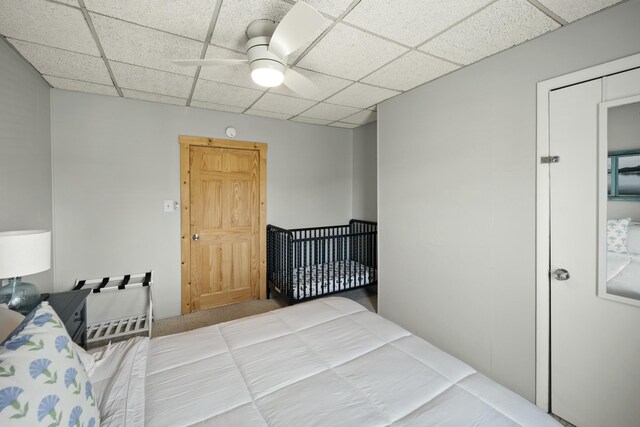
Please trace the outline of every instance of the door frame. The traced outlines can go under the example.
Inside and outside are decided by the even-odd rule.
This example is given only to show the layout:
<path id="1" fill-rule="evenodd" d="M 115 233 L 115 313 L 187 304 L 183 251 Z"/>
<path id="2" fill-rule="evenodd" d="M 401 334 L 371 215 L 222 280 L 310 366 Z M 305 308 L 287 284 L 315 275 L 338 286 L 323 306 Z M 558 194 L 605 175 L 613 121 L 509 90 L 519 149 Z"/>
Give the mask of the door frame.
<path id="1" fill-rule="evenodd" d="M 550 128 L 549 101 L 551 91 L 595 79 L 622 72 L 631 69 L 640 67 L 640 53 L 630 56 L 543 81 L 537 83 L 537 107 L 536 152 L 536 277 L 536 377 L 535 383 L 536 393 L 536 405 L 548 412 L 550 408 L 550 359 L 551 355 L 550 342 L 551 321 L 550 316 L 550 246 L 550 188 L 549 169 L 552 165 L 540 163 L 540 157 L 554 155 L 549 151 L 550 137 Z"/>
<path id="2" fill-rule="evenodd" d="M 265 143 L 230 140 L 213 138 L 179 135 L 180 155 L 181 221 L 181 311 L 183 315 L 191 312 L 191 267 L 190 216 L 190 146 L 199 146 L 258 151 L 259 155 L 259 177 L 260 181 L 259 188 L 259 200 L 260 204 L 259 215 L 259 291 L 260 299 L 266 299 L 266 176 L 267 144 Z"/>

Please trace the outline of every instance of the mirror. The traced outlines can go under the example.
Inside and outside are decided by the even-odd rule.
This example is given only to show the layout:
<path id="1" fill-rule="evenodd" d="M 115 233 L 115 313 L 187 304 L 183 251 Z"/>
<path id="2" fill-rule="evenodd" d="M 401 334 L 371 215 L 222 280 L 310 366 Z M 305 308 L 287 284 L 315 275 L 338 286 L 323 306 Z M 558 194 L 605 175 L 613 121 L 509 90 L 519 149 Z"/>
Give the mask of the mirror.
<path id="1" fill-rule="evenodd" d="M 600 151 L 600 195 L 599 199 L 600 249 L 599 265 L 600 269 L 598 292 L 599 296 L 640 306 L 640 96 L 601 103 L 600 108 Z"/>

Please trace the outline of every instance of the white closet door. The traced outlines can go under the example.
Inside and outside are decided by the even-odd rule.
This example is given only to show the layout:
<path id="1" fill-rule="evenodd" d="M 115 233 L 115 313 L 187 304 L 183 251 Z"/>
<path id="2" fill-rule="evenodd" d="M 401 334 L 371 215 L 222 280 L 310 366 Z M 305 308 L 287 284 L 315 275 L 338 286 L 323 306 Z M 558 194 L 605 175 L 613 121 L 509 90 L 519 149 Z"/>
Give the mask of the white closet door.
<path id="1" fill-rule="evenodd" d="M 560 156 L 560 162 L 550 166 L 551 292 L 551 406 L 553 413 L 578 426 L 640 426 L 640 307 L 603 298 L 598 295 L 598 262 L 599 244 L 606 245 L 598 231 L 598 221 L 607 221 L 598 213 L 599 107 L 603 97 L 603 78 L 551 92 L 550 100 L 550 154 Z M 559 269 L 566 269 L 571 277 L 561 275 Z M 617 95 L 622 97 L 625 91 L 617 87 Z"/>

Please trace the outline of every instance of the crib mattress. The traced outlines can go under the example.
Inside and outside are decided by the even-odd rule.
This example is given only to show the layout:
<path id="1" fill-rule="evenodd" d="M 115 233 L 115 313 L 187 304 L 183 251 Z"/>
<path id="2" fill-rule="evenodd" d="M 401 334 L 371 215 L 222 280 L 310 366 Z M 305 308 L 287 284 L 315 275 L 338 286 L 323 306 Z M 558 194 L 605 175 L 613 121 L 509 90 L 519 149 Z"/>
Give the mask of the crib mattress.
<path id="1" fill-rule="evenodd" d="M 368 284 L 374 280 L 376 270 L 353 260 L 347 261 L 339 261 L 315 265 L 299 268 L 293 270 L 293 297 L 295 300 L 305 298 L 312 297 L 358 287 L 364 285 Z M 277 290 L 281 292 L 283 291 L 276 285 Z M 285 277 L 285 273 L 282 273 L 281 277 Z"/>

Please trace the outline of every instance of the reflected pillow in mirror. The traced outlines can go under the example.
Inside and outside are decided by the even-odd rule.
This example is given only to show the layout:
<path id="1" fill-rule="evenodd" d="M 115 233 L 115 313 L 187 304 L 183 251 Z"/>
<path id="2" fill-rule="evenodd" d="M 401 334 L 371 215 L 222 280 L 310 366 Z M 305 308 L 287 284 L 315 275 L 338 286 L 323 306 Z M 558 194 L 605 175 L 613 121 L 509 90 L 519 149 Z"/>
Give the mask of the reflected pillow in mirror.
<path id="1" fill-rule="evenodd" d="M 636 255 L 640 255 L 640 223 L 635 223 L 633 222 L 628 225 L 627 234 L 627 245 L 629 253 Z"/>
<path id="2" fill-rule="evenodd" d="M 618 253 L 628 253 L 627 240 L 627 234 L 628 226 L 631 220 L 630 218 L 625 218 L 616 220 L 610 218 L 607 222 L 607 251 Z"/>

